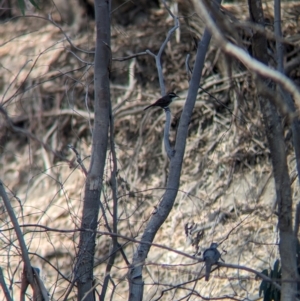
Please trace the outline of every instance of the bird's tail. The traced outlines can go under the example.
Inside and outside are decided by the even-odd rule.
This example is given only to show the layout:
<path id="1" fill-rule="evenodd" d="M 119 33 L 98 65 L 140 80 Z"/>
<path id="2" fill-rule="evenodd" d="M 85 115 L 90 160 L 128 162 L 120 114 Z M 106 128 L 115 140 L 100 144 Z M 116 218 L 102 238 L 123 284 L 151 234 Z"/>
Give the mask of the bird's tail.
<path id="1" fill-rule="evenodd" d="M 211 268 L 211 264 L 210 263 L 206 263 L 205 268 L 206 269 L 205 274 L 205 281 L 208 281 L 209 279 Z"/>

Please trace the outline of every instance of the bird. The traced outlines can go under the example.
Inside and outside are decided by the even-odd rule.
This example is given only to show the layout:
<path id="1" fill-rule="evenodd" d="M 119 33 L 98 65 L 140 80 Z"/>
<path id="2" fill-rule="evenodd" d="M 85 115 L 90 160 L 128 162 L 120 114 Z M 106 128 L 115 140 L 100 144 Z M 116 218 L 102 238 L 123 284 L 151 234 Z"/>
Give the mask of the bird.
<path id="1" fill-rule="evenodd" d="M 157 100 L 157 101 L 150 105 L 145 108 L 144 110 L 146 110 L 151 107 L 157 107 L 166 108 L 170 105 L 174 98 L 179 97 L 173 92 L 169 92 L 169 93 L 162 97 Z"/>
<path id="2" fill-rule="evenodd" d="M 206 270 L 205 271 L 205 281 L 208 281 L 209 279 L 211 269 L 212 265 L 217 263 L 219 260 L 221 256 L 220 252 L 217 250 L 218 244 L 216 243 L 212 243 L 210 247 L 211 248 L 206 249 L 203 254 L 203 259 L 205 263 Z"/>

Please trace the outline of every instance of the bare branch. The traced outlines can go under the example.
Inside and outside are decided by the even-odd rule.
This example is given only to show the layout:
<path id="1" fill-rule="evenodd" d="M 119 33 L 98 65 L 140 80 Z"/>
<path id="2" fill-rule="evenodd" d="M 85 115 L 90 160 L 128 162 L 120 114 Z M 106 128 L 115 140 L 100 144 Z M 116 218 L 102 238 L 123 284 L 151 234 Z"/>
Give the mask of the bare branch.
<path id="1" fill-rule="evenodd" d="M 112 58 L 113 61 L 125 61 L 130 59 L 135 58 L 139 56 L 147 55 L 149 53 L 146 51 L 144 52 L 142 52 L 134 54 L 124 57 L 116 58 Z"/>
<path id="2" fill-rule="evenodd" d="M 76 156 L 77 160 L 77 161 L 85 175 L 86 177 L 88 173 L 87 170 L 84 165 L 79 153 L 75 147 L 71 145 L 68 145 L 69 148 L 72 149 Z"/>
<path id="3" fill-rule="evenodd" d="M 165 0 L 163 2 L 165 7 L 168 11 L 174 20 L 174 25 L 169 31 L 164 41 L 161 46 L 157 55 L 156 55 L 149 50 L 146 50 L 146 54 L 147 53 L 154 57 L 156 62 L 156 66 L 158 71 L 159 83 L 160 83 L 161 95 L 163 96 L 166 94 L 164 82 L 163 77 L 161 62 L 161 57 L 164 50 L 173 33 L 174 33 L 179 26 L 179 18 L 174 16 L 167 6 Z"/>
<path id="4" fill-rule="evenodd" d="M 21 128 L 15 126 L 12 121 L 9 117 L 3 106 L 0 105 L 0 115 L 1 113 L 4 117 L 6 121 L 7 125 L 7 127 L 16 133 L 22 134 L 32 140 L 36 141 L 41 144 L 44 148 L 52 153 L 57 157 L 66 162 L 70 163 L 67 159 L 52 149 L 49 145 L 45 143 L 40 139 L 30 132 Z"/>
<path id="5" fill-rule="evenodd" d="M 117 177 L 118 168 L 117 165 L 117 157 L 115 148 L 114 133 L 114 120 L 112 112 L 112 107 L 110 103 L 110 148 L 112 157 L 112 161 L 111 176 L 110 181 L 112 190 L 113 202 L 113 233 L 118 233 L 118 198 Z M 106 267 L 105 277 L 103 282 L 102 289 L 100 297 L 100 301 L 104 301 L 108 286 L 109 281 L 111 277 L 110 273 L 115 261 L 116 256 L 119 249 L 119 244 L 116 236 L 112 236 L 112 247 L 110 248 L 109 257 Z"/>
<path id="6" fill-rule="evenodd" d="M 182 164 L 185 151 L 186 141 L 188 133 L 188 128 L 197 95 L 205 58 L 211 37 L 209 32 L 206 28 L 202 39 L 198 44 L 197 53 L 194 70 L 190 84 L 187 100 L 182 112 L 178 128 L 175 147 L 176 153 L 172 158 L 170 164 L 170 171 L 167 183 L 167 188 L 156 212 L 151 217 L 145 229 L 141 239 L 143 243 L 139 245 L 137 250 L 134 255 L 133 261 L 128 275 L 130 287 L 130 292 L 129 301 L 142 300 L 143 288 L 143 281 L 142 270 L 144 262 L 147 257 L 152 242 L 158 230 L 164 222 L 172 209 L 178 190 L 180 180 Z M 176 28 L 176 23 L 173 29 Z M 218 6 L 220 1 L 218 1 Z"/>
<path id="7" fill-rule="evenodd" d="M 292 94 L 297 105 L 300 109 L 300 94 L 296 85 L 286 76 L 277 71 L 273 70 L 257 60 L 253 58 L 246 52 L 240 48 L 229 42 L 224 38 L 222 34 L 213 21 L 208 12 L 205 6 L 202 1 L 193 0 L 193 1 L 197 14 L 202 17 L 210 31 L 212 32 L 219 45 L 224 52 L 236 58 L 242 62 L 248 69 L 259 74 L 264 77 L 269 78 L 282 85 L 283 88 Z"/>
<path id="8" fill-rule="evenodd" d="M 166 117 L 165 125 L 164 130 L 164 141 L 165 149 L 169 159 L 171 159 L 173 156 L 175 151 L 171 148 L 169 140 L 169 136 L 171 120 L 171 113 L 169 108 L 167 107 L 168 108 L 164 108 L 165 113 Z"/>
<path id="9" fill-rule="evenodd" d="M 4 204 L 14 228 L 20 247 L 22 256 L 22 259 L 24 263 L 23 275 L 23 279 L 22 283 L 24 283 L 23 289 L 21 289 L 21 299 L 24 299 L 26 290 L 28 285 L 26 284 L 28 283 L 32 286 L 34 297 L 33 299 L 36 301 L 40 300 L 39 296 L 42 296 L 42 292 L 37 284 L 34 280 L 34 274 L 31 265 L 29 257 L 28 252 L 23 235 L 16 217 L 10 202 L 7 195 L 2 181 L 0 179 L 0 195 L 4 203 Z M 49 299 L 44 299 L 46 301 Z"/>
<path id="10" fill-rule="evenodd" d="M 0 285 L 5 296 L 5 299 L 8 301 L 13 301 L 11 297 L 8 289 L 6 285 L 2 269 L 0 266 Z"/>

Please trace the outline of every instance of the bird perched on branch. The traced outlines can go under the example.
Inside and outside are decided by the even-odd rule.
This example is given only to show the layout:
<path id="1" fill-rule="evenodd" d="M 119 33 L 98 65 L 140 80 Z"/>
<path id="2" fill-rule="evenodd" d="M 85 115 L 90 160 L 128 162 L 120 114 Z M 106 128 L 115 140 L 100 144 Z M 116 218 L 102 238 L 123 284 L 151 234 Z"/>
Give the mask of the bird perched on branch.
<path id="1" fill-rule="evenodd" d="M 173 100 L 174 98 L 179 97 L 173 92 L 171 92 L 160 98 L 154 103 L 145 108 L 144 110 L 146 110 L 151 107 L 158 107 L 165 108 L 169 106 Z"/>
<path id="2" fill-rule="evenodd" d="M 205 281 L 208 281 L 209 279 L 211 269 L 212 265 L 217 263 L 219 260 L 221 256 L 220 252 L 217 250 L 218 244 L 216 243 L 212 243 L 210 247 L 211 248 L 206 249 L 203 254 L 203 259 L 205 262 L 205 266 L 206 270 L 205 271 Z"/>

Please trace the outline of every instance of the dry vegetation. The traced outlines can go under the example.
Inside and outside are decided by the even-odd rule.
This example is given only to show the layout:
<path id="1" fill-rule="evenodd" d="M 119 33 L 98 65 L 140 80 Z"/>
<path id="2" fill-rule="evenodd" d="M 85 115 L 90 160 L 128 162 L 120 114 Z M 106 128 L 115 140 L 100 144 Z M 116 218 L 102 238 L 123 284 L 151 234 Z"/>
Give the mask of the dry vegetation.
<path id="1" fill-rule="evenodd" d="M 72 269 L 76 254 L 79 233 L 45 231 L 37 225 L 43 225 L 54 229 L 73 230 L 79 228 L 85 177 L 77 163 L 75 155 L 67 145 L 72 144 L 79 152 L 84 164 L 88 168 L 93 117 L 93 68 L 85 62 L 93 62 L 92 52 L 95 40 L 93 19 L 82 15 L 79 29 L 55 19 L 77 47 L 91 52 L 83 52 L 70 46 L 61 30 L 49 21 L 33 17 L 14 19 L 0 26 L 0 51 L 1 63 L 0 82 L 1 104 L 9 114 L 15 130 L 8 126 L 6 120 L 0 114 L 0 177 L 4 182 L 21 225 L 32 224 L 23 228 L 25 238 L 32 256 L 32 264 L 41 268 L 46 286 L 57 301 L 61 300 L 72 278 Z M 222 258 L 229 263 L 244 265 L 260 271 L 271 266 L 278 257 L 277 216 L 273 213 L 274 195 L 272 172 L 262 122 L 251 75 L 237 62 L 223 55 L 213 41 L 206 62 L 201 84 L 210 94 L 200 91 L 191 122 L 179 193 L 171 214 L 157 236 L 154 242 L 192 255 L 196 248 L 187 242 L 202 230 L 198 252 L 208 247 L 212 241 L 221 242 Z M 111 91 L 115 120 L 115 137 L 119 168 L 118 180 L 119 194 L 119 234 L 137 239 L 162 196 L 168 172 L 168 161 L 162 145 L 162 135 L 165 116 L 162 110 L 150 110 L 144 113 L 143 108 L 159 96 L 159 85 L 153 57 L 140 56 L 128 61 L 113 61 Z M 149 49 L 156 53 L 168 30 L 173 24 L 167 13 L 153 2 L 147 9 L 137 7 L 135 14 L 122 19 L 122 14 L 131 13 L 123 7 L 113 13 L 112 39 L 112 54 L 114 58 L 126 56 Z M 201 36 L 203 27 L 192 14 L 186 1 L 178 1 L 178 13 L 183 16 L 180 30 L 170 41 L 162 60 L 167 88 L 176 90 L 180 97 L 171 107 L 173 119 L 170 139 L 174 142 L 177 126 L 188 86 L 185 64 L 186 55 L 190 53 L 192 63 L 195 52 L 193 38 Z M 193 281 L 176 290 L 166 290 L 178 284 L 190 281 L 202 273 L 203 264 L 189 265 L 191 260 L 172 251 L 153 247 L 145 269 L 145 300 L 156 300 L 164 290 L 163 300 L 178 300 L 194 287 Z M 255 280 L 255 275 L 242 271 L 221 268 L 213 273 L 210 282 L 198 281 L 195 290 L 204 297 L 257 298 L 260 281 Z M 19 250 L 5 208 L 1 207 L 1 251 L 0 264 L 4 270 L 8 285 L 16 292 L 21 272 Z M 299 47 L 299 29 L 296 11 L 300 6 L 291 2 L 283 8 L 283 31 L 287 39 L 286 67 L 290 67 Z M 112 271 L 115 284 L 114 300 L 127 300 L 126 263 L 119 256 Z M 109 237 L 98 234 L 95 273 L 100 286 L 103 279 L 110 241 Z M 110 179 L 111 157 L 109 152 L 102 199 L 106 217 L 111 221 L 111 200 Z M 247 19 L 247 4 L 224 5 L 226 14 L 232 18 Z M 294 199 L 298 198 L 290 131 L 287 127 L 286 131 L 291 177 L 294 181 Z M 135 245 L 121 238 L 126 254 L 130 262 Z M 289 75 L 298 83 L 299 69 L 294 66 L 289 71 Z M 272 4 L 268 2 L 265 6 L 267 16 L 272 24 Z M 240 37 L 244 47 L 249 47 L 247 34 L 241 30 Z M 185 227 L 186 223 L 194 229 L 190 239 L 186 238 Z M 99 231 L 105 231 L 103 211 L 99 219 Z M 270 42 L 270 51 L 274 51 L 274 43 Z M 47 145 L 51 150 L 43 148 L 41 142 Z"/>

